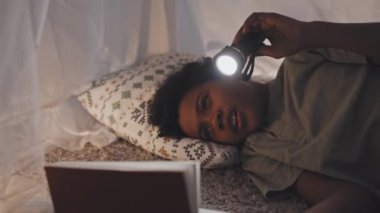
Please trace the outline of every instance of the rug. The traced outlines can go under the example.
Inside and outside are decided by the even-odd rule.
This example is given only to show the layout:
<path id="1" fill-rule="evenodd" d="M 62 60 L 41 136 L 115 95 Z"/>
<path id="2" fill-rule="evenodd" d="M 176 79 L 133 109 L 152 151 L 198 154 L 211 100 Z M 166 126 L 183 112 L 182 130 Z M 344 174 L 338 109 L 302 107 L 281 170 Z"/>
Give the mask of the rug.
<path id="1" fill-rule="evenodd" d="M 259 192 L 255 186 L 244 173 L 238 164 L 237 165 L 219 169 L 207 170 L 201 169 L 201 207 L 211 209 L 221 210 L 233 213 L 268 212 L 277 212 L 286 213 L 303 212 L 307 207 L 305 203 L 295 195 L 290 193 L 275 199 L 265 199 Z M 68 151 L 58 147 L 55 147 L 45 154 L 45 160 L 47 164 L 59 161 L 140 161 L 165 160 L 150 153 L 123 140 L 118 140 L 102 148 L 97 148 L 89 143 L 82 149 L 78 151 Z"/>

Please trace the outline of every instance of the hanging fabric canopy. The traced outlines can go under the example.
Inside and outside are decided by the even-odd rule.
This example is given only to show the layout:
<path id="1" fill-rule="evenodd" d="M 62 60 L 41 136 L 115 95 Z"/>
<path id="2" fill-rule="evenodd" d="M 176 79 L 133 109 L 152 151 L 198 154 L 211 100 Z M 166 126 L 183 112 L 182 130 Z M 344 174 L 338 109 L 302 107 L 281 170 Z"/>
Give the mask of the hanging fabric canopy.
<path id="1" fill-rule="evenodd" d="M 106 74 L 134 64 L 150 55 L 168 52 L 186 52 L 201 56 L 205 55 L 212 56 L 219 50 L 232 41 L 234 35 L 247 16 L 256 11 L 266 11 L 275 12 L 306 21 L 321 20 L 340 22 L 380 22 L 380 2 L 375 0 L 365 0 L 361 1 L 349 0 L 336 1 L 332 0 L 293 1 L 259 0 L 191 0 L 145 0 L 135 1 L 113 0 L 51 0 L 36 0 L 24 1 L 2 0 L 0 4 L 0 165 L 0 212 L 47 212 L 52 211 L 43 173 L 44 151 L 52 144 L 73 150 L 83 148 L 84 142 L 89 141 L 98 146 L 104 146 L 114 139 L 106 129 L 94 125 L 94 120 L 86 114 L 72 96 L 80 91 L 85 84 Z M 277 67 L 281 61 L 262 57 L 257 60 L 255 74 L 257 78 L 270 79 L 275 76 Z"/>

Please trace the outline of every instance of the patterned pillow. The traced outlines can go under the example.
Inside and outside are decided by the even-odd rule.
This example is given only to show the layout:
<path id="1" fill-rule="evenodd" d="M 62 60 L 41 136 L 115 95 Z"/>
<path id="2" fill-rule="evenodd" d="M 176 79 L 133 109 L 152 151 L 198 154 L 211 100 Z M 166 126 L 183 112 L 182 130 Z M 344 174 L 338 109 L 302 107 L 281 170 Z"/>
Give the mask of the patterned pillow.
<path id="1" fill-rule="evenodd" d="M 106 76 L 99 80 L 93 81 L 90 89 L 80 94 L 78 98 L 84 108 L 94 117 L 104 125 L 114 131 L 116 135 L 150 152 L 167 159 L 174 160 L 198 160 L 203 168 L 214 168 L 226 166 L 238 162 L 239 158 L 238 152 L 235 147 L 221 145 L 211 142 L 205 142 L 197 139 L 185 138 L 179 140 L 170 138 L 158 137 L 158 128 L 153 126 L 148 123 L 148 103 L 153 96 L 157 88 L 166 78 L 171 73 L 177 71 L 186 63 L 196 60 L 196 57 L 188 54 L 178 54 L 170 53 L 153 57 L 138 65 Z"/>

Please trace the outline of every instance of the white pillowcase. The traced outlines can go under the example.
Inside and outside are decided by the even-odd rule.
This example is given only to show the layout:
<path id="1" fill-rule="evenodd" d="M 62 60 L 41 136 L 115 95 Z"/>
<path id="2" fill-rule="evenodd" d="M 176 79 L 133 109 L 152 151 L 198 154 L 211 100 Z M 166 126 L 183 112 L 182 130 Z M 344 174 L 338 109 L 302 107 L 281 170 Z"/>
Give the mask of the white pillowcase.
<path id="1" fill-rule="evenodd" d="M 118 136 L 150 152 L 167 159 L 174 160 L 198 160 L 203 168 L 214 168 L 227 166 L 235 163 L 239 161 L 239 157 L 237 148 L 230 146 L 222 145 L 212 142 L 208 142 L 190 138 L 176 139 L 161 137 L 157 137 L 158 133 L 158 128 L 151 125 L 148 121 L 148 103 L 152 98 L 156 90 L 166 78 L 170 74 L 181 69 L 185 63 L 191 62 L 196 60 L 195 56 L 189 54 L 169 53 L 150 58 L 136 66 L 106 76 L 99 80 L 93 82 L 90 89 L 80 94 L 78 98 L 84 108 L 94 117 L 104 125 L 108 127 Z"/>

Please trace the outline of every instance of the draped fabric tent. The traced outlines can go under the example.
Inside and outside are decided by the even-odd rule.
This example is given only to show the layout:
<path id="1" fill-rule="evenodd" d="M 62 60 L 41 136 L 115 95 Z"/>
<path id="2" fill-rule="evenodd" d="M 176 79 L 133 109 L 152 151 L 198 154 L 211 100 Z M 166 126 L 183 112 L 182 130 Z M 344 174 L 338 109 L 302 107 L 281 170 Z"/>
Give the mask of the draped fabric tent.
<path id="1" fill-rule="evenodd" d="M 86 114 L 72 96 L 80 91 L 85 84 L 106 74 L 134 64 L 150 55 L 169 52 L 186 52 L 201 56 L 205 55 L 212 56 L 219 50 L 231 42 L 235 33 L 248 15 L 255 11 L 267 11 L 281 13 L 304 21 L 321 20 L 340 22 L 369 22 L 380 21 L 380 2 L 375 0 L 337 0 L 299 0 L 287 1 L 265 0 L 117 0 L 33 0 L 23 1 L 1 0 L 0 5 L 0 212 L 52 212 L 51 203 L 44 183 L 43 172 L 44 152 L 51 143 L 72 150 L 81 148 L 87 140 L 98 146 L 103 146 L 111 142 L 114 136 L 102 127 L 94 125 L 94 120 Z M 255 75 L 259 78 L 270 79 L 274 77 L 278 66 L 281 61 L 262 57 L 257 59 Z"/>

